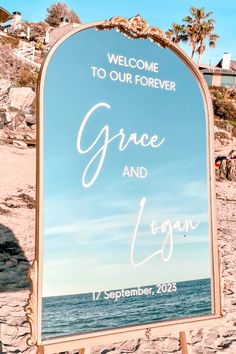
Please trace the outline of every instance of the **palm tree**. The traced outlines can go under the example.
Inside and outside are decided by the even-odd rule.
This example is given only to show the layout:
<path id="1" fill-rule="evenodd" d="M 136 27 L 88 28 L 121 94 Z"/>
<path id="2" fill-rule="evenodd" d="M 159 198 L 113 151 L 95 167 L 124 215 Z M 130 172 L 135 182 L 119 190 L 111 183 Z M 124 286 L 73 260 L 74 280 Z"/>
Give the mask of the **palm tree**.
<path id="1" fill-rule="evenodd" d="M 175 44 L 177 44 L 182 41 L 182 42 L 186 42 L 188 40 L 188 36 L 186 32 L 185 31 L 185 26 L 183 25 L 179 25 L 175 23 L 173 23 L 172 26 L 172 28 L 167 31 L 166 34 Z"/>
<path id="2" fill-rule="evenodd" d="M 203 30 L 202 33 L 202 35 L 199 42 L 199 46 L 197 50 L 198 54 L 198 59 L 197 64 L 199 67 L 201 57 L 204 52 L 206 48 L 205 44 L 205 40 L 208 36 L 209 38 L 209 47 L 211 48 L 215 48 L 216 44 L 216 42 L 219 37 L 217 34 L 211 33 L 211 27 L 206 25 Z"/>
<path id="3" fill-rule="evenodd" d="M 206 38 L 209 38 L 209 47 L 215 47 L 217 39 L 220 37 L 213 33 L 215 20 L 213 18 L 209 18 L 213 13 L 211 12 L 205 13 L 204 7 L 198 9 L 194 7 L 190 7 L 190 12 L 192 16 L 187 16 L 183 18 L 183 21 L 187 23 L 185 27 L 185 31 L 188 35 L 189 39 L 189 44 L 192 48 L 192 59 L 198 52 L 198 59 L 197 64 L 199 65 L 201 57 L 204 52 L 206 47 L 205 44 Z"/>
<path id="4" fill-rule="evenodd" d="M 195 27 L 191 25 L 187 25 L 185 28 L 185 32 L 186 31 L 188 37 L 189 45 L 192 49 L 191 56 L 192 59 L 194 59 L 194 55 L 196 54 L 198 42 L 198 32 Z"/>

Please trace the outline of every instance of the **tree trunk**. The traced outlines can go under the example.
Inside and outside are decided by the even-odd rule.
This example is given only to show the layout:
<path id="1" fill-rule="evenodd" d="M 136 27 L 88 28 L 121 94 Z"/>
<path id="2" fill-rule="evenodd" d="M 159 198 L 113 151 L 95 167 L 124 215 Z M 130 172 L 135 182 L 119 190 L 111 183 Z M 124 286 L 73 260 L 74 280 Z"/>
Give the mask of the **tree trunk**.
<path id="1" fill-rule="evenodd" d="M 198 67 L 200 64 L 200 60 L 202 56 L 202 54 L 199 54 L 197 64 Z"/>
<path id="2" fill-rule="evenodd" d="M 201 65 L 200 64 L 200 61 L 203 53 L 204 51 L 204 44 L 202 40 L 199 47 L 199 54 L 197 62 L 197 66 Z"/>

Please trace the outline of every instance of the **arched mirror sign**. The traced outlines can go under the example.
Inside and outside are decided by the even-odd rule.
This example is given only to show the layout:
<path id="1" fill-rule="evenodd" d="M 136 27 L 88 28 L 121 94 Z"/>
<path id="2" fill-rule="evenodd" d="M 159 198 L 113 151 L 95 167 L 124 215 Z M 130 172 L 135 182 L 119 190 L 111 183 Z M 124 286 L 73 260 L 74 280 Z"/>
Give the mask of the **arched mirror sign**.
<path id="1" fill-rule="evenodd" d="M 161 30 L 150 26 L 139 16 L 129 20 L 122 18 L 80 26 L 60 40 L 51 50 L 42 69 L 40 87 L 38 169 L 37 261 L 35 266 L 38 273 L 36 316 L 31 322 L 36 326 L 31 341 L 51 352 L 61 343 L 70 343 L 69 349 L 76 343 L 83 345 L 122 338 L 143 335 L 147 330 L 156 332 L 165 325 L 168 331 L 176 326 L 214 319 L 220 316 L 220 297 L 218 263 L 215 235 L 214 193 L 212 167 L 212 115 L 210 99 L 206 83 L 193 63 L 183 51 L 169 40 Z M 35 302 L 32 292 L 31 303 Z"/>

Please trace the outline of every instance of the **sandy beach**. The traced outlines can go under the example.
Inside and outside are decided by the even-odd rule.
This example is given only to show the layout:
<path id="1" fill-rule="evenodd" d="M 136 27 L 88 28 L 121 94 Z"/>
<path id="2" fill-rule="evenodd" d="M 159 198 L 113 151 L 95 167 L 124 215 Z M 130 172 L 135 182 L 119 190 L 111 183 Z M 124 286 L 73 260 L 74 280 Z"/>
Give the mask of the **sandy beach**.
<path id="1" fill-rule="evenodd" d="M 3 250 L 1 266 L 2 274 L 1 282 L 2 290 L 0 294 L 1 349 L 0 353 L 34 353 L 37 349 L 28 347 L 26 342 L 29 337 L 29 325 L 26 319 L 24 308 L 27 303 L 30 292 L 30 283 L 28 277 L 29 267 L 34 258 L 35 216 L 35 162 L 36 154 L 34 148 L 20 149 L 16 146 L 0 144 L 0 159 L 1 163 L 0 174 L 1 185 L 0 198 L 0 218 L 1 246 Z M 200 354 L 219 353 L 236 354 L 236 241 L 235 237 L 236 221 L 236 193 L 235 182 L 223 181 L 216 183 L 218 219 L 218 234 L 220 258 L 222 265 L 223 287 L 223 309 L 225 321 L 223 326 L 206 329 L 200 329 L 190 332 L 188 338 L 190 353 Z M 179 339 L 175 336 L 170 334 L 160 338 L 152 338 L 148 341 L 143 339 L 137 340 L 129 340 L 122 343 L 107 345 L 91 348 L 91 353 L 95 354 L 148 353 L 152 354 L 165 353 L 181 353 Z M 231 146 L 217 146 L 217 150 L 222 149 L 227 153 Z"/>
<path id="2" fill-rule="evenodd" d="M 28 276 L 29 265 L 33 261 L 34 257 L 35 215 L 35 149 L 20 149 L 10 145 L 4 145 L 0 144 L 0 159 L 1 163 L 0 172 L 1 189 L 0 194 L 0 245 L 1 253 L 0 306 L 0 313 L 1 339 L 2 343 L 0 349 L 0 353 L 27 353 L 31 352 L 27 345 L 26 341 L 29 333 L 29 325 L 26 320 L 24 307 L 27 303 L 31 286 Z"/>

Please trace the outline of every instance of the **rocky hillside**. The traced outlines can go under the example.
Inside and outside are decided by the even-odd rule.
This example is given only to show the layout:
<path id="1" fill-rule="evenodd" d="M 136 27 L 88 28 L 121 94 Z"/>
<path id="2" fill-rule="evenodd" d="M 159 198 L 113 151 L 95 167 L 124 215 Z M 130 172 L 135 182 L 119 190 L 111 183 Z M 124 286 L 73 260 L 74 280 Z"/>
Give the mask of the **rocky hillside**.
<path id="1" fill-rule="evenodd" d="M 36 119 L 35 114 L 36 100 L 36 89 L 38 73 L 38 69 L 23 62 L 16 57 L 15 52 L 19 44 L 19 40 L 17 38 L 11 37 L 0 36 L 0 141 L 4 141 L 22 147 L 26 147 L 35 144 L 36 134 Z"/>
<path id="2" fill-rule="evenodd" d="M 215 145 L 216 169 L 216 179 L 220 181 L 225 180 L 236 181 L 236 89 L 229 89 L 218 87 L 211 87 L 211 93 L 213 102 L 214 114 L 214 121 L 215 129 L 214 127 Z"/>
<path id="3" fill-rule="evenodd" d="M 210 89 L 212 97 L 215 117 L 216 123 L 219 122 L 224 122 L 226 123 L 233 128 L 236 127 L 236 89 L 229 89 L 221 87 L 211 87 Z"/>
<path id="4" fill-rule="evenodd" d="M 14 37 L 0 35 L 0 79 L 7 79 L 11 81 L 12 86 L 19 87 L 25 86 L 30 87 L 35 91 L 36 89 L 38 73 L 38 69 L 31 66 L 23 62 L 16 57 L 15 53 L 20 43 L 20 40 Z"/>

